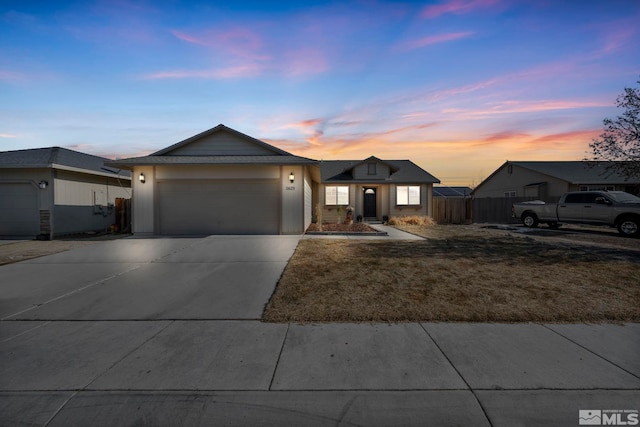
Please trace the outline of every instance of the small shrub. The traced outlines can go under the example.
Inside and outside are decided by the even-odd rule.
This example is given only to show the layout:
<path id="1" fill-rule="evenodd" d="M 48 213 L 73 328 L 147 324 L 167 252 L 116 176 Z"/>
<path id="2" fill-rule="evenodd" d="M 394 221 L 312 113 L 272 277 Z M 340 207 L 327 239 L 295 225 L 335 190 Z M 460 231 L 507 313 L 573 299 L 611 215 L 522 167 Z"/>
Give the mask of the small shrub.
<path id="1" fill-rule="evenodd" d="M 411 216 L 397 217 L 393 216 L 388 220 L 389 225 L 414 225 L 429 226 L 433 226 L 435 223 L 431 217 L 425 216 Z"/>

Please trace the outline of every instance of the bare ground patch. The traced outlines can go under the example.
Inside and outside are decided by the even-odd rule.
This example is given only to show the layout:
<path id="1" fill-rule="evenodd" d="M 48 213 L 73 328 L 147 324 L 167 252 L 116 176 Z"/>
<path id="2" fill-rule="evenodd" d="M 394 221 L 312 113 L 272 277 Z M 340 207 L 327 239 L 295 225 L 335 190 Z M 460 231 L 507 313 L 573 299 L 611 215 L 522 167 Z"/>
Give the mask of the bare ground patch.
<path id="1" fill-rule="evenodd" d="M 640 321 L 640 252 L 632 249 L 551 241 L 475 227 L 468 229 L 451 226 L 417 227 L 406 230 L 429 237 L 426 241 L 354 240 L 302 240 L 284 273 L 264 314 L 264 320 L 273 322 L 310 321 L 466 321 L 489 322 L 617 322 Z"/>
<path id="2" fill-rule="evenodd" d="M 93 244 L 98 241 L 118 239 L 128 236 L 127 234 L 105 234 L 88 237 L 78 237 L 47 241 L 32 240 L 18 241 L 9 243 L 1 242 L 0 247 L 0 265 L 4 265 L 62 252 L 76 248 Z"/>

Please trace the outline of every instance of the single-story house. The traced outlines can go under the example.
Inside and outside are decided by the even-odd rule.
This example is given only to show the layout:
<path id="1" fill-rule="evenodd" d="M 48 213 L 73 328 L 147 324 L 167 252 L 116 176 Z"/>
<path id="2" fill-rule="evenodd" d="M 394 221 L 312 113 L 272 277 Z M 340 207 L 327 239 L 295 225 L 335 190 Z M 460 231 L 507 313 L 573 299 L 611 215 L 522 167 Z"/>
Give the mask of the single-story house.
<path id="1" fill-rule="evenodd" d="M 637 193 L 640 186 L 640 181 L 628 179 L 610 167 L 610 163 L 596 163 L 581 161 L 507 161 L 476 187 L 471 194 L 475 198 L 536 198 L 548 201 L 557 200 L 563 193 L 571 191 L 607 190 L 625 191 L 633 193 Z"/>
<path id="2" fill-rule="evenodd" d="M 432 184 L 438 180 L 409 161 L 387 161 L 371 157 L 362 161 L 318 161 L 294 155 L 221 124 L 213 128 L 147 156 L 110 161 L 107 166 L 132 170 L 133 180 L 133 232 L 137 234 L 183 235 L 230 234 L 301 234 L 319 214 L 324 221 L 338 220 L 338 212 L 350 206 L 355 209 L 354 220 L 357 214 L 373 219 L 379 219 L 391 215 L 429 215 L 431 211 Z"/>
<path id="3" fill-rule="evenodd" d="M 433 216 L 432 200 L 433 196 L 433 184 L 441 182 L 439 180 L 409 160 L 383 160 L 372 156 L 364 160 L 341 160 L 320 162 L 321 180 L 317 203 L 322 209 L 322 221 L 335 222 L 344 215 L 338 207 L 350 206 L 353 210 L 355 219 L 360 216 L 366 221 L 380 220 L 394 216 Z"/>
<path id="4" fill-rule="evenodd" d="M 114 205 L 117 198 L 127 199 L 131 198 L 131 180 L 129 171 L 122 171 L 104 166 L 105 158 L 58 147 L 43 148 L 0 152 L 0 238 L 48 238 L 68 234 L 91 231 L 106 231 L 115 221 L 115 212 Z"/>

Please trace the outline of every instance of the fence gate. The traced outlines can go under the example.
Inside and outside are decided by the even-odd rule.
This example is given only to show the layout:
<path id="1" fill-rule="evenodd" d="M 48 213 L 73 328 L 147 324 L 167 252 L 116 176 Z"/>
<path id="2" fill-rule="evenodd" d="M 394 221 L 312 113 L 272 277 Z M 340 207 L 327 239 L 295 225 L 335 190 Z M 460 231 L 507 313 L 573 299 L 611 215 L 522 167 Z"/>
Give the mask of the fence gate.
<path id="1" fill-rule="evenodd" d="M 470 223 L 472 219 L 472 199 L 468 198 L 455 198 L 433 197 L 433 217 L 434 221 L 440 224 L 463 224 Z"/>

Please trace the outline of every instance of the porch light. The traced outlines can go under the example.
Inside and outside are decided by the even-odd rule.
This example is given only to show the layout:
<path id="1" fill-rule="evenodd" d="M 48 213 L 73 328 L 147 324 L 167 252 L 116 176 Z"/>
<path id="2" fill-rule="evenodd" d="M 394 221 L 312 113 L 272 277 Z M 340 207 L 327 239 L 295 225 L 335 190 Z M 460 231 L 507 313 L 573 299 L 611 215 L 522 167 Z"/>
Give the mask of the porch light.
<path id="1" fill-rule="evenodd" d="M 290 183 L 294 183 L 295 177 L 294 173 L 292 172 L 294 171 L 291 171 L 289 177 Z"/>
<path id="2" fill-rule="evenodd" d="M 48 182 L 45 180 L 41 180 L 38 185 L 40 189 L 46 189 L 47 185 L 48 187 Z"/>
<path id="3" fill-rule="evenodd" d="M 143 173 L 140 173 L 139 177 L 139 181 L 142 183 L 145 183 L 145 177 Z"/>

